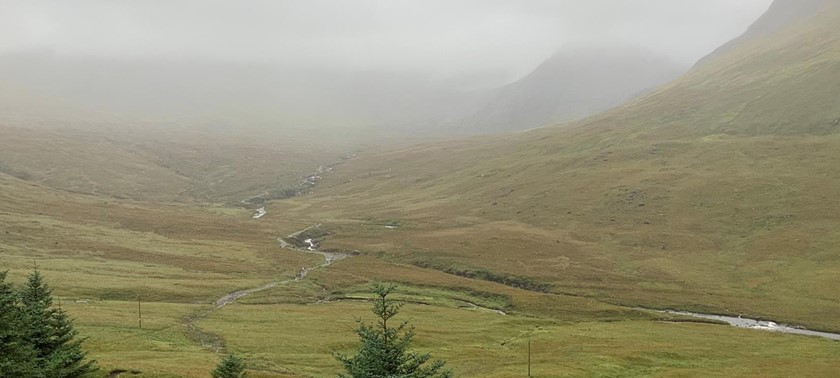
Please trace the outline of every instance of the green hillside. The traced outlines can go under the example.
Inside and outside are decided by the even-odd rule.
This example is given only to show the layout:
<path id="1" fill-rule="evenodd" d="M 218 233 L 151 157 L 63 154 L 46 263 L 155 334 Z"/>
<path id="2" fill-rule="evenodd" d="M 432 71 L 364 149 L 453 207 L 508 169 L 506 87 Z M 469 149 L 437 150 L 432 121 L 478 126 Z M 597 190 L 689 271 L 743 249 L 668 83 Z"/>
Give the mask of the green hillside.
<path id="1" fill-rule="evenodd" d="M 601 128 L 612 127 L 631 128 L 633 132 L 665 137 L 702 136 L 713 134 L 764 135 L 772 136 L 795 135 L 823 135 L 840 131 L 840 114 L 836 99 L 840 74 L 840 33 L 834 26 L 840 19 L 836 6 L 826 5 L 828 10 L 818 13 L 806 22 L 798 22 L 765 35 L 744 40 L 725 55 L 716 56 L 681 79 L 654 94 L 588 122 Z M 773 17 L 774 6 L 764 18 Z"/>
<path id="2" fill-rule="evenodd" d="M 551 290 L 627 304 L 751 314 L 827 329 L 840 330 L 840 322 L 831 315 L 840 311 L 840 300 L 834 290 L 840 283 L 840 259 L 837 254 L 840 195 L 840 134 L 840 58 L 840 13 L 835 9 L 752 41 L 701 66 L 675 82 L 632 103 L 584 121 L 517 134 L 428 145 L 362 157 L 328 177 L 312 197 L 293 203 L 277 203 L 277 208 L 303 218 L 339 224 L 343 229 L 326 244 L 358 249 L 399 261 L 451 271 L 484 271 L 523 277 L 553 286 Z M 374 225 L 396 220 L 403 228 L 386 231 Z"/>

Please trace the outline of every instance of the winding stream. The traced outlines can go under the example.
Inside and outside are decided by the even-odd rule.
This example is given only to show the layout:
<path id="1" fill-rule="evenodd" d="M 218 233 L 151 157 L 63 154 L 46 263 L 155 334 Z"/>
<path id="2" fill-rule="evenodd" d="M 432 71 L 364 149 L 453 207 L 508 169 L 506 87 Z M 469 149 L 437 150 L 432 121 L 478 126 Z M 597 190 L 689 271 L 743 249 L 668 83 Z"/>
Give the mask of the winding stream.
<path id="1" fill-rule="evenodd" d="M 311 239 L 304 240 L 308 247 L 305 249 L 296 248 L 283 238 L 277 238 L 278 242 L 281 248 L 286 249 L 291 249 L 299 252 L 322 255 L 325 259 L 324 263 L 314 267 L 303 267 L 293 279 L 286 280 L 270 283 L 260 287 L 243 290 L 230 293 L 217 300 L 215 304 L 215 309 L 219 309 L 238 300 L 239 299 L 254 293 L 266 290 L 282 285 L 301 280 L 312 270 L 329 266 L 335 262 L 349 257 L 349 255 L 341 253 L 334 253 L 317 251 L 317 244 Z M 293 238 L 313 228 L 320 227 L 320 224 L 294 233 L 285 238 Z"/>
<path id="2" fill-rule="evenodd" d="M 220 352 L 224 350 L 224 340 L 214 334 L 203 331 L 195 324 L 200 320 L 212 313 L 248 295 L 302 280 L 311 271 L 320 268 L 327 267 L 335 262 L 349 257 L 349 255 L 341 253 L 334 253 L 317 251 L 317 244 L 309 238 L 307 242 L 308 246 L 306 249 L 298 248 L 288 242 L 283 238 L 277 238 L 279 246 L 284 249 L 289 249 L 304 253 L 317 254 L 324 257 L 324 263 L 313 267 L 305 267 L 301 268 L 294 278 L 270 283 L 259 287 L 242 290 L 230 293 L 218 299 L 212 307 L 203 311 L 185 317 L 185 321 L 184 325 L 191 336 L 195 340 L 203 347 Z M 308 230 L 320 226 L 320 224 L 291 234 L 286 238 L 293 238 Z"/>
<path id="3" fill-rule="evenodd" d="M 659 313 L 664 313 L 718 321 L 724 322 L 735 327 L 774 332 L 812 336 L 825 338 L 840 341 L 840 334 L 809 330 L 802 327 L 775 323 L 777 322 L 759 320 L 740 317 L 736 317 L 696 313 L 683 311 L 665 310 L 660 310 Z"/>
<path id="4" fill-rule="evenodd" d="M 270 289 L 280 285 L 287 284 L 293 280 L 285 280 L 283 281 L 275 282 L 267 284 L 263 286 L 235 292 L 230 293 L 222 297 L 216 301 L 214 309 L 219 309 L 223 307 L 228 304 L 230 304 L 241 298 L 254 293 Z"/>

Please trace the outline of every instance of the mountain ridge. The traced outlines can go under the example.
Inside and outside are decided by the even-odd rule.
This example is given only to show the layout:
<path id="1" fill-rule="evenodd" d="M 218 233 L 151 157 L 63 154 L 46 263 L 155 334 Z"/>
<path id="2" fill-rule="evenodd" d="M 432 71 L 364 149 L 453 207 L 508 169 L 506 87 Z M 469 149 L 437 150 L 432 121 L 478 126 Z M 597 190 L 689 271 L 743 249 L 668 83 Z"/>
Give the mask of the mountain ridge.
<path id="1" fill-rule="evenodd" d="M 746 43 L 771 36 L 777 32 L 813 17 L 832 6 L 838 6 L 837 0 L 777 0 L 772 2 L 768 10 L 740 36 L 726 43 L 705 57 L 698 61 L 697 65 L 702 65 L 716 57 L 724 54 Z"/>
<path id="2" fill-rule="evenodd" d="M 479 108 L 447 126 L 452 130 L 479 133 L 513 131 L 555 124 L 593 115 L 608 109 L 675 78 L 684 72 L 685 68 L 666 58 L 644 50 L 626 46 L 603 46 L 605 47 L 569 48 L 559 50 L 530 73 L 516 82 L 493 90 Z"/>

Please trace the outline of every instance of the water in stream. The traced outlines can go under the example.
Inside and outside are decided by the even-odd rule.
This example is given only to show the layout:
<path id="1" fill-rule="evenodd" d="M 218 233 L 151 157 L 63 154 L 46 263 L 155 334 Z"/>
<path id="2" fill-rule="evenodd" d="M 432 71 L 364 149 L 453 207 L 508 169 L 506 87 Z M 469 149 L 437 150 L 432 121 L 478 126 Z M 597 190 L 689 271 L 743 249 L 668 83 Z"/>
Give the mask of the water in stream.
<path id="1" fill-rule="evenodd" d="M 252 217 L 254 219 L 259 219 L 266 215 L 267 213 L 265 207 L 261 207 L 257 209 Z"/>
<path id="2" fill-rule="evenodd" d="M 658 311 L 664 313 L 687 316 L 724 322 L 736 327 L 784 333 L 821 337 L 840 341 L 840 334 L 816 331 L 805 329 L 801 327 L 775 323 L 771 321 L 764 321 L 740 317 L 735 317 L 687 312 L 683 311 L 670 311 Z"/>

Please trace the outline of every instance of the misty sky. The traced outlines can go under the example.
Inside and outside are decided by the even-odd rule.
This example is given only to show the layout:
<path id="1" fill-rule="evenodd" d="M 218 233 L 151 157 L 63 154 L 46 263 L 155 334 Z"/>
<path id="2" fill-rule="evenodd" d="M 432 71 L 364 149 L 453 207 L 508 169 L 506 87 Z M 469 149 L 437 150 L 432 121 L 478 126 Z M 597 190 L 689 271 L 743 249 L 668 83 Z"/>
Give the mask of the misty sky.
<path id="1" fill-rule="evenodd" d="M 573 46 L 621 44 L 640 46 L 688 65 L 742 32 L 769 7 L 771 0 L 253 0 L 82 0 L 74 1 L 0 0 L 0 52 L 31 50 L 46 51 L 64 55 L 156 59 L 207 59 L 325 69 L 386 71 L 418 73 L 475 86 L 497 85 L 525 74 L 558 49 Z"/>

